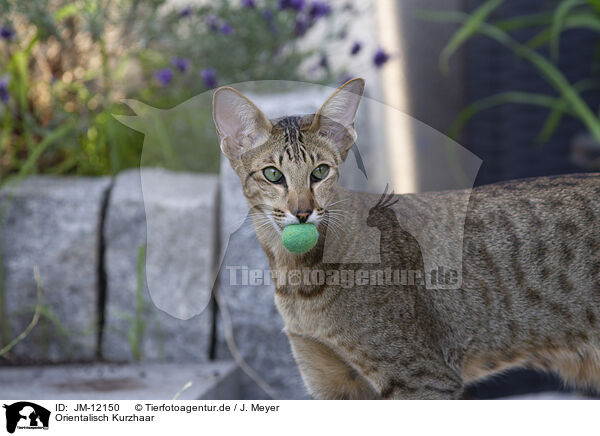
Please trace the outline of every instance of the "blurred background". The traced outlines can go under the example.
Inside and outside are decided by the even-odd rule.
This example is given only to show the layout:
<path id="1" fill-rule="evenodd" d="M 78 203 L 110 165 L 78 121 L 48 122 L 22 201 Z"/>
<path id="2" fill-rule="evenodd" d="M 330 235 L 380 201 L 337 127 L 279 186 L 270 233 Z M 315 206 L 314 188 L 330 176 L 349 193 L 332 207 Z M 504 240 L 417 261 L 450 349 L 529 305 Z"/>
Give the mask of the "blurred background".
<path id="1" fill-rule="evenodd" d="M 431 179 L 430 139 L 422 126 L 450 137 L 483 161 L 473 182 L 478 185 L 516 178 L 596 170 L 600 167 L 600 0 L 323 0 L 195 0 L 0 0 L 0 388 L 5 398 L 27 397 L 28 392 L 11 380 L 38 378 L 37 390 L 27 398 L 39 398 L 40 382 L 49 398 L 149 397 L 260 398 L 266 392 L 237 367 L 230 350 L 232 336 L 248 365 L 266 378 L 274 397 L 306 398 L 267 286 L 230 289 L 222 276 L 213 284 L 190 273 L 189 258 L 200 274 L 209 278 L 221 259 L 242 263 L 226 253 L 228 238 L 246 214 L 236 179 L 220 155 L 210 115 L 210 90 L 222 85 L 239 84 L 270 114 L 314 111 L 331 90 L 353 77 L 365 77 L 369 102 L 363 103 L 358 121 L 360 151 L 372 183 L 392 182 L 398 193 L 440 189 Z M 492 398 L 542 394 L 548 397 L 591 395 L 566 391 L 552 375 L 518 370 L 470 388 L 469 397 Z M 161 276 L 163 287 L 186 291 L 189 286 L 220 292 L 232 318 L 227 322 L 213 299 L 203 313 L 184 320 L 171 317 L 149 292 L 146 278 Z M 151 223 L 171 249 L 169 263 L 145 251 L 150 215 L 160 217 Z M 237 234 L 257 268 L 267 263 L 252 234 Z M 151 202 L 144 203 L 143 178 L 161 187 Z M 194 252 L 172 232 L 174 227 L 203 249 Z M 456 165 L 450 156 L 435 165 Z M 149 124 L 138 122 L 153 108 Z"/>

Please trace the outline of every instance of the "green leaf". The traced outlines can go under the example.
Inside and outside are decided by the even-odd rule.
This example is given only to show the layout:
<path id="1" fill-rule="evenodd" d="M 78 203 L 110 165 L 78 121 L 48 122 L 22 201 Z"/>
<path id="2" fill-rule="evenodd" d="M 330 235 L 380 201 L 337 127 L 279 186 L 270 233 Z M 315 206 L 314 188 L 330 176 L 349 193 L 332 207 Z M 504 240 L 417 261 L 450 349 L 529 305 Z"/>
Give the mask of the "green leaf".
<path id="1" fill-rule="evenodd" d="M 478 32 L 496 41 L 512 51 L 518 56 L 526 60 L 534 66 L 546 81 L 548 81 L 566 100 L 576 116 L 586 127 L 588 131 L 595 139 L 600 140 L 600 122 L 594 113 L 558 68 L 543 56 L 525 45 L 521 44 L 512 38 L 506 33 L 497 27 L 483 22 L 479 27 Z M 471 17 L 467 14 L 459 12 L 448 13 L 441 17 L 445 21 L 464 23 L 470 21 Z"/>
<path id="2" fill-rule="evenodd" d="M 574 13 L 569 15 L 565 22 L 565 27 L 570 29 L 577 28 L 585 28 L 589 30 L 593 30 L 600 33 L 600 19 L 596 16 L 591 15 L 587 13 Z"/>
<path id="3" fill-rule="evenodd" d="M 452 37 L 448 43 L 444 48 L 440 56 L 440 67 L 442 71 L 447 72 L 449 67 L 449 58 L 455 53 L 458 48 L 477 32 L 480 27 L 491 13 L 503 3 L 503 0 L 488 0 L 473 12 L 469 17 Z"/>
<path id="4" fill-rule="evenodd" d="M 479 100 L 470 104 L 462 110 L 457 118 L 454 122 L 449 131 L 448 136 L 455 140 L 464 126 L 473 116 L 482 111 L 500 105 L 510 103 L 525 104 L 544 107 L 553 109 L 561 105 L 561 99 L 549 96 L 544 94 L 513 91 L 511 92 L 505 92 L 493 95 Z"/>
<path id="5" fill-rule="evenodd" d="M 55 130 L 47 135 L 35 148 L 29 156 L 16 175 L 3 181 L 0 185 L 19 183 L 20 180 L 34 172 L 37 161 L 43 152 L 52 144 L 72 131 L 75 127 L 75 122 L 72 122 Z M 2 217 L 1 213 L 0 217 Z"/>
<path id="6" fill-rule="evenodd" d="M 29 58 L 25 51 L 15 51 L 12 56 L 10 62 L 10 67 L 12 80 L 14 80 L 16 87 L 17 98 L 20 110 L 25 112 L 27 109 L 27 96 L 29 84 L 28 62 Z"/>
<path id="7" fill-rule="evenodd" d="M 512 18 L 491 23 L 506 32 L 510 32 L 526 28 L 549 25 L 552 22 L 553 14 L 546 12 L 531 14 L 519 16 Z"/>
<path id="8" fill-rule="evenodd" d="M 66 18 L 67 18 L 74 15 L 79 12 L 79 8 L 76 2 L 75 2 L 64 5 L 55 12 L 53 17 L 55 21 L 59 22 Z"/>
<path id="9" fill-rule="evenodd" d="M 563 117 L 563 115 L 567 105 L 564 101 L 561 101 L 560 104 L 551 111 L 546 120 L 535 141 L 541 144 L 547 142 L 554 133 Z"/>
<path id="10" fill-rule="evenodd" d="M 142 356 L 142 343 L 146 324 L 143 318 L 145 305 L 144 300 L 145 269 L 146 253 L 146 246 L 141 244 L 138 248 L 137 279 L 136 300 L 134 321 L 128 330 L 128 336 L 133 356 L 136 361 L 140 360 Z"/>
<path id="11" fill-rule="evenodd" d="M 570 11 L 576 7 L 585 4 L 587 0 L 563 0 L 556 8 L 554 14 L 551 30 L 551 53 L 554 60 L 558 59 L 559 51 L 560 35 L 564 28 L 565 19 Z"/>
<path id="12" fill-rule="evenodd" d="M 596 13 L 600 14 L 600 0 L 588 0 L 588 3 L 593 7 L 596 12 Z"/>
<path id="13" fill-rule="evenodd" d="M 4 355 L 10 351 L 13 347 L 26 338 L 37 324 L 40 318 L 41 313 L 42 309 L 42 298 L 43 296 L 41 280 L 38 266 L 36 265 L 33 270 L 34 274 L 34 279 L 36 283 L 36 288 L 37 292 L 36 303 L 33 316 L 30 322 L 26 328 L 17 336 L 12 340 L 5 346 L 0 349 L 0 357 Z"/>
<path id="14" fill-rule="evenodd" d="M 539 143 L 544 143 L 548 141 L 560 123 L 568 107 L 567 103 L 563 97 L 557 106 L 553 108 L 546 120 L 536 140 Z M 593 79 L 586 79 L 575 84 L 574 87 L 579 93 L 592 89 L 600 89 L 600 81 Z"/>
<path id="15" fill-rule="evenodd" d="M 587 13 L 572 13 L 565 20 L 563 28 L 564 30 L 577 29 L 579 28 L 594 31 L 600 33 L 600 19 Z M 525 44 L 531 48 L 538 48 L 549 42 L 552 34 L 551 29 L 545 29 Z"/>

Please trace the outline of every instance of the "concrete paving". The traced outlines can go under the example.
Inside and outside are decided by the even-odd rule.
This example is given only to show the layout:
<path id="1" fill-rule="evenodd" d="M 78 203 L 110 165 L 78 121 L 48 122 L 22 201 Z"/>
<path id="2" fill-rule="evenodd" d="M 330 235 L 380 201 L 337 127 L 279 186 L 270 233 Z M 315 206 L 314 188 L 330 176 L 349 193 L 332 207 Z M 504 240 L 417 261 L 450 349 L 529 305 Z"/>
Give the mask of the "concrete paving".
<path id="1" fill-rule="evenodd" d="M 0 367 L 0 400 L 66 400 L 70 399 L 101 400 L 171 400 L 189 381 L 192 385 L 182 392 L 179 398 L 187 400 L 202 399 L 239 399 L 239 370 L 233 361 L 221 361 L 198 364 L 148 364 L 130 365 L 108 364 L 84 364 L 26 367 Z"/>

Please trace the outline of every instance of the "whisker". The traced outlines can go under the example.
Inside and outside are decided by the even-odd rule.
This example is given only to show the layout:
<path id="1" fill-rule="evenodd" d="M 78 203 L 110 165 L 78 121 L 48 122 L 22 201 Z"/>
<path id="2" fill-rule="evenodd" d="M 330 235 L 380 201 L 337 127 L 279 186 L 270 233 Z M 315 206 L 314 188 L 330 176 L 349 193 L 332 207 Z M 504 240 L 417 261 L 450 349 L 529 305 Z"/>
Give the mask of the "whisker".
<path id="1" fill-rule="evenodd" d="M 330 207 L 331 206 L 342 202 L 347 201 L 351 199 L 352 198 L 348 197 L 343 199 L 342 199 L 332 203 L 328 204 L 326 208 Z"/>
<path id="2" fill-rule="evenodd" d="M 340 231 L 343 231 L 344 229 L 344 227 L 339 223 L 337 223 L 333 221 L 327 221 L 327 224 L 332 226 L 334 228 Z"/>
<path id="3" fill-rule="evenodd" d="M 347 213 L 340 212 L 334 211 L 327 211 L 327 213 L 331 215 L 342 216 L 347 217 Z"/>
<path id="4" fill-rule="evenodd" d="M 340 235 L 339 233 L 344 229 L 337 223 L 327 218 L 325 218 L 321 221 L 326 224 L 328 229 L 331 229 L 334 236 L 339 237 Z"/>
<path id="5" fill-rule="evenodd" d="M 340 222 L 341 223 L 345 223 L 348 217 L 344 215 L 328 214 L 329 217 L 334 218 Z"/>
<path id="6" fill-rule="evenodd" d="M 344 233 L 345 232 L 345 228 L 341 225 L 338 223 L 332 221 L 328 221 L 327 224 L 333 228 L 338 236 L 339 236 L 340 233 Z"/>
<path id="7" fill-rule="evenodd" d="M 327 230 L 327 232 L 331 232 L 331 234 L 334 238 L 339 239 L 340 237 L 341 239 L 340 230 L 334 226 L 330 223 L 328 223 Z"/>

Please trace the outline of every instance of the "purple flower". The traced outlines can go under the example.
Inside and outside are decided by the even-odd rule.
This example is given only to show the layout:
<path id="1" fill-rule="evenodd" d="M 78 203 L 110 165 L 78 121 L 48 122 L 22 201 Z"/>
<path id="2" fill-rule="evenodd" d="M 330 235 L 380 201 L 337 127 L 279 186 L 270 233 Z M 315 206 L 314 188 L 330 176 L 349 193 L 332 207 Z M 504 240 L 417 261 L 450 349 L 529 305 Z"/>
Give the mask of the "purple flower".
<path id="1" fill-rule="evenodd" d="M 329 64 L 327 56 L 324 54 L 323 54 L 320 59 L 319 64 L 320 67 L 326 69 L 329 67 Z"/>
<path id="2" fill-rule="evenodd" d="M 264 9 L 261 12 L 266 21 L 267 20 L 268 22 L 272 21 L 274 16 L 272 11 L 270 9 L 266 8 Z"/>
<path id="3" fill-rule="evenodd" d="M 14 37 L 15 36 L 15 32 L 13 28 L 9 26 L 3 26 L 0 30 L 0 37 L 6 40 L 11 41 Z"/>
<path id="4" fill-rule="evenodd" d="M 208 88 L 212 88 L 216 87 L 217 83 L 216 78 L 216 72 L 215 68 L 208 68 L 206 69 L 202 69 L 200 73 L 206 87 Z"/>
<path id="5" fill-rule="evenodd" d="M 8 76 L 4 76 L 0 78 L 0 101 L 4 103 L 8 102 L 10 98 L 10 94 L 8 88 L 8 82 L 9 84 Z"/>
<path id="6" fill-rule="evenodd" d="M 217 16 L 213 14 L 211 14 L 206 17 L 206 24 L 209 29 L 213 31 L 217 31 L 219 27 L 219 21 Z"/>
<path id="7" fill-rule="evenodd" d="M 321 1 L 316 1 L 311 3 L 309 7 L 309 11 L 308 13 L 311 19 L 314 20 L 327 16 L 331 13 L 331 6 L 325 2 Z"/>
<path id="8" fill-rule="evenodd" d="M 187 17 L 191 15 L 191 7 L 188 6 L 184 8 L 180 11 L 180 17 Z"/>
<path id="9" fill-rule="evenodd" d="M 356 41 L 353 44 L 350 52 L 352 56 L 354 56 L 359 53 L 362 48 L 362 44 L 360 42 Z"/>
<path id="10" fill-rule="evenodd" d="M 373 58 L 373 62 L 376 67 L 380 68 L 390 59 L 390 55 L 385 52 L 382 48 L 379 48 L 375 53 Z"/>
<path id="11" fill-rule="evenodd" d="M 248 8 L 255 8 L 256 6 L 256 1 L 254 0 L 242 0 L 242 3 L 243 7 Z"/>
<path id="12" fill-rule="evenodd" d="M 273 35 L 274 34 L 278 33 L 278 29 L 273 20 L 274 16 L 274 15 L 271 9 L 267 8 L 263 9 L 261 13 L 266 21 L 267 21 L 269 28 L 269 29 Z"/>
<path id="13" fill-rule="evenodd" d="M 221 33 L 222 33 L 225 35 L 230 35 L 234 33 L 234 29 L 233 28 L 229 23 L 225 22 L 223 22 L 220 29 Z"/>
<path id="14" fill-rule="evenodd" d="M 298 12 L 302 10 L 304 8 L 305 0 L 279 0 L 279 8 L 282 10 L 288 9 L 292 9 L 298 11 Z"/>
<path id="15" fill-rule="evenodd" d="M 158 70 L 154 73 L 154 77 L 157 82 L 162 86 L 166 86 L 172 81 L 173 75 L 173 71 L 169 68 L 163 68 L 165 69 Z"/>
<path id="16" fill-rule="evenodd" d="M 298 15 L 296 18 L 295 23 L 294 32 L 296 36 L 300 36 L 304 35 L 307 30 L 309 26 L 309 23 L 307 18 L 303 15 Z"/>
<path id="17" fill-rule="evenodd" d="M 183 73 L 184 72 L 188 69 L 189 65 L 189 60 L 185 58 L 173 57 L 171 61 L 171 64 L 181 72 Z"/>

